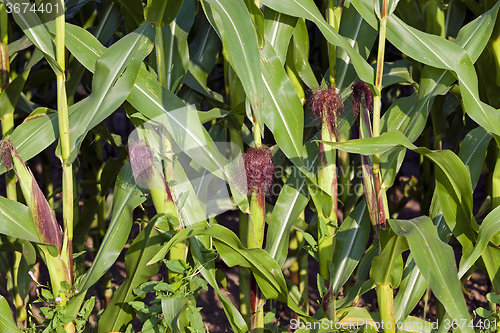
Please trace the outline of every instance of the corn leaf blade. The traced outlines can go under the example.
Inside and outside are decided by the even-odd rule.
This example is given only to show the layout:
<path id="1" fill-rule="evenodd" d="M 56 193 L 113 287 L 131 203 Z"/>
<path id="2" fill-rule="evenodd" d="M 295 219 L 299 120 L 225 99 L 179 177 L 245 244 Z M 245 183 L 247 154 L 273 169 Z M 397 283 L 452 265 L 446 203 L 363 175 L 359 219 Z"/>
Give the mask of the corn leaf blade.
<path id="1" fill-rule="evenodd" d="M 148 0 L 147 5 L 144 10 L 144 13 L 146 21 L 157 26 L 162 27 L 169 25 L 177 16 L 179 12 L 184 1 L 182 0 Z"/>
<path id="2" fill-rule="evenodd" d="M 136 182 L 131 168 L 129 163 L 126 162 L 117 178 L 115 185 L 112 216 L 107 231 L 91 266 L 77 287 L 81 291 L 85 291 L 95 284 L 109 269 L 116 260 L 121 252 L 126 242 L 132 226 L 133 218 L 133 210 L 145 200 L 145 199 Z"/>
<path id="3" fill-rule="evenodd" d="M 368 82 L 374 82 L 374 73 L 373 69 L 353 47 L 348 43 L 346 39 L 338 34 L 325 20 L 312 0 L 301 1 L 295 0 L 285 2 L 280 0 L 265 0 L 261 2 L 276 11 L 292 16 L 304 18 L 315 23 L 329 43 L 341 47 L 349 56 L 361 80 Z"/>
<path id="4" fill-rule="evenodd" d="M 19 333 L 23 332 L 19 329 L 18 329 L 12 317 L 11 311 L 8 303 L 6 299 L 2 296 L 0 296 L 0 330 L 1 332 L 10 333 Z"/>
<path id="5" fill-rule="evenodd" d="M 241 2 L 237 0 L 227 0 L 222 3 L 221 0 L 207 0 L 202 2 L 207 18 L 220 37 L 227 56 L 233 68 L 237 74 L 246 93 L 247 98 L 251 105 L 256 119 L 260 126 L 263 126 L 262 119 L 262 112 L 263 88 L 259 58 L 259 52 L 257 36 L 249 13 L 246 7 L 241 5 Z"/>
<path id="6" fill-rule="evenodd" d="M 128 302 L 141 299 L 133 294 L 133 289 L 137 288 L 141 284 L 147 281 L 158 272 L 161 263 L 147 266 L 147 263 L 158 251 L 167 238 L 154 228 L 155 219 L 151 220 L 146 228 L 140 232 L 128 250 L 125 256 L 126 273 L 126 278 L 114 294 L 112 299 L 99 321 L 98 332 L 102 333 L 124 331 L 129 322 L 133 320 L 135 314 Z"/>
<path id="7" fill-rule="evenodd" d="M 389 220 L 389 223 L 396 234 L 401 236 L 405 236 L 416 264 L 436 296 L 443 305 L 450 316 L 459 321 L 468 322 L 470 318 L 457 275 L 452 247 L 440 240 L 437 231 L 430 218 L 423 216 L 410 220 Z M 461 328 L 463 332 L 475 332 L 470 328 L 465 325 Z"/>

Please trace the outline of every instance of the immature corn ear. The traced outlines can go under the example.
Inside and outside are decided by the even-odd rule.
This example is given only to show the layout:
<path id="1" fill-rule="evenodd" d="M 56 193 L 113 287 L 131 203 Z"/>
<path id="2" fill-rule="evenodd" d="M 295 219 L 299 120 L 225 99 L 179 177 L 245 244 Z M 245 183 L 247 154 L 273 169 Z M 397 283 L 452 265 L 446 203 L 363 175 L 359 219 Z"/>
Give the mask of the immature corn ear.
<path id="1" fill-rule="evenodd" d="M 320 130 L 320 140 L 335 142 L 338 140 L 338 128 L 340 115 L 344 109 L 343 100 L 337 92 L 336 86 L 328 88 L 320 88 L 315 91 L 310 99 L 311 105 L 311 109 L 318 122 Z M 331 206 L 326 208 L 324 213 L 327 213 L 329 221 L 337 221 L 336 220 L 338 191 L 336 161 L 337 151 L 332 147 L 327 145 L 320 141 L 318 148 L 318 186 L 332 198 Z M 337 222 L 333 222 L 331 229 Z M 333 250 L 333 242 L 332 244 L 332 252 Z"/>
<path id="2" fill-rule="evenodd" d="M 250 218 L 248 222 L 248 235 L 247 246 L 251 248 L 261 248 L 263 244 L 264 231 L 265 227 L 265 199 L 266 191 L 272 186 L 273 182 L 274 169 L 273 160 L 273 155 L 268 147 L 264 147 L 249 148 L 243 156 L 245 167 L 248 189 L 251 195 L 250 206 Z"/>
<path id="3" fill-rule="evenodd" d="M 33 220 L 36 226 L 40 239 L 43 243 L 56 246 L 60 253 L 62 245 L 62 233 L 54 214 L 30 170 L 26 166 L 20 157 L 17 151 L 10 140 L 7 139 L 0 142 L 0 155 L 2 159 L 2 163 L 8 169 L 13 168 L 18 180 L 24 197 L 28 205 Z"/>
<path id="4" fill-rule="evenodd" d="M 243 156 L 247 180 L 247 186 L 249 193 L 253 192 L 257 194 L 264 194 L 273 184 L 273 176 L 275 171 L 273 163 L 273 155 L 271 151 L 268 147 L 262 146 L 264 147 L 249 148 Z"/>
<path id="5" fill-rule="evenodd" d="M 372 171 L 372 163 L 369 156 L 361 155 L 362 176 L 363 184 L 367 207 L 372 225 L 375 229 L 379 225 L 379 221 L 384 221 L 382 227 L 385 227 L 385 218 L 379 215 L 384 212 L 383 208 L 379 205 L 378 198 L 376 191 L 376 182 L 379 181 Z M 360 81 L 353 85 L 353 111 L 355 115 L 359 114 L 360 120 L 360 138 L 369 138 L 373 136 L 370 118 L 370 113 L 373 108 L 373 95 L 366 82 Z"/>
<path id="6" fill-rule="evenodd" d="M 8 84 L 9 82 L 9 73 L 10 69 L 8 51 L 8 45 L 4 43 L 0 43 L 0 91 L 4 90 Z"/>
<path id="7" fill-rule="evenodd" d="M 378 223 L 378 206 L 375 188 L 374 184 L 373 175 L 371 171 L 371 164 L 370 157 L 365 155 L 361 155 L 362 177 L 364 192 L 371 223 L 375 229 Z"/>
<path id="8" fill-rule="evenodd" d="M 344 105 L 342 99 L 336 90 L 335 86 L 328 88 L 320 88 L 314 92 L 311 98 L 311 109 L 321 127 L 326 125 L 331 135 L 337 137 L 338 135 L 338 129 L 339 115 L 344 111 Z"/>
<path id="9" fill-rule="evenodd" d="M 148 188 L 150 184 L 154 181 L 155 174 L 155 170 L 153 153 L 149 146 L 143 140 L 139 140 L 134 142 L 129 143 L 128 150 L 129 148 L 129 155 L 130 161 L 134 176 L 138 185 L 144 188 Z"/>
<path id="10" fill-rule="evenodd" d="M 129 157 L 134 176 L 138 185 L 141 187 L 149 189 L 151 194 L 154 206 L 158 213 L 169 213 L 178 216 L 177 212 L 170 189 L 162 173 L 155 167 L 154 153 L 147 143 L 143 140 L 139 140 L 128 143 Z"/>
<path id="11" fill-rule="evenodd" d="M 353 111 L 356 116 L 359 114 L 360 110 L 363 110 L 369 113 L 373 111 L 373 94 L 372 92 L 366 83 L 362 81 L 359 81 L 352 86 L 353 94 Z"/>

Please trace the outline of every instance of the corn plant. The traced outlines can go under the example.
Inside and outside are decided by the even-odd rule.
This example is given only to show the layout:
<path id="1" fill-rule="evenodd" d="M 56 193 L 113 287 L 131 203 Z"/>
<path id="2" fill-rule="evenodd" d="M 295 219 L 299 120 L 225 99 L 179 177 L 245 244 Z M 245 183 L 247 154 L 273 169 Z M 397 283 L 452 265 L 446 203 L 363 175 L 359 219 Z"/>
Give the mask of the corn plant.
<path id="1" fill-rule="evenodd" d="M 201 292 L 213 287 L 231 330 L 236 332 L 431 331 L 496 332 L 499 297 L 500 146 L 500 26 L 497 19 L 500 2 L 463 0 L 300 0 L 67 0 L 0 0 L 0 158 L 5 190 L 0 197 L 0 269 L 4 294 L 0 299 L 0 332 L 200 332 L 208 330 L 210 320 L 196 303 Z M 467 282 L 477 270 L 488 275 L 488 307 L 468 308 Z M 226 274 L 215 265 L 238 266 L 239 304 L 233 304 L 222 290 L 227 288 Z M 418 173 L 402 187 L 400 175 L 418 154 Z M 115 263 L 123 263 L 126 276 L 121 279 L 110 275 Z M 409 201 L 418 206 L 411 219 L 403 219 Z M 236 226 L 226 227 L 228 211 L 239 219 Z M 429 316 L 426 306 L 431 296 L 436 310 Z M 359 299 L 370 300 L 371 306 L 359 307 Z M 423 301 L 424 316 L 414 313 Z M 283 303 L 287 311 L 279 313 L 277 303 Z"/>

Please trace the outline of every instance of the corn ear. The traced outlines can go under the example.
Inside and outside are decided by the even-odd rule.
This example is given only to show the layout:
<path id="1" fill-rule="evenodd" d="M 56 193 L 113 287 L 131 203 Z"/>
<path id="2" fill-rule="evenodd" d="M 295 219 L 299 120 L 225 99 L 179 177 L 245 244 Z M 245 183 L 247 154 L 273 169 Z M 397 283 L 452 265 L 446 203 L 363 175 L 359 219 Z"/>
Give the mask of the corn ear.
<path id="1" fill-rule="evenodd" d="M 374 228 L 377 228 L 378 222 L 378 207 L 377 198 L 373 176 L 372 169 L 372 164 L 371 160 L 369 156 L 362 155 L 361 158 L 362 174 L 362 178 L 365 196 L 368 210 L 371 222 Z M 372 137 L 372 133 L 370 117 L 368 109 L 360 105 L 360 138 L 367 138 Z"/>
<path id="2" fill-rule="evenodd" d="M 29 168 L 25 165 L 11 141 L 8 138 L 0 143 L 0 151 L 2 159 L 2 163 L 9 169 L 13 168 L 15 172 L 21 188 L 23 195 L 28 206 L 33 220 L 36 226 L 40 239 L 43 243 L 56 246 L 60 254 L 62 245 L 62 235 L 61 230 L 56 220 L 55 216 Z"/>

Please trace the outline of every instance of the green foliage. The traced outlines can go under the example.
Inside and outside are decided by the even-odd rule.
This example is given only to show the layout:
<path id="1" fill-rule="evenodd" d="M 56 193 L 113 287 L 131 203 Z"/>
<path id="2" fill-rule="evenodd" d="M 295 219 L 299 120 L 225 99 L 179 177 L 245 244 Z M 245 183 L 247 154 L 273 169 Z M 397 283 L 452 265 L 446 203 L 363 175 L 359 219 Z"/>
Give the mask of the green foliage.
<path id="1" fill-rule="evenodd" d="M 44 333 L 53 332 L 66 332 L 64 326 L 74 320 L 77 333 L 86 332 L 86 328 L 89 324 L 88 322 L 95 305 L 95 297 L 91 297 L 86 300 L 79 310 L 76 316 L 73 316 L 70 308 L 64 305 L 63 301 L 60 296 L 55 297 L 54 294 L 45 287 L 39 286 L 41 288 L 37 290 L 38 299 L 33 302 L 36 303 L 42 303 L 47 306 L 40 307 L 41 314 L 43 318 L 42 326 L 33 326 L 25 330 L 27 332 L 39 332 L 40 327 L 46 327 L 43 330 Z M 63 281 L 61 291 L 69 301 L 76 296 L 76 292 L 67 282 Z"/>
<path id="2" fill-rule="evenodd" d="M 171 283 L 160 281 L 150 281 L 144 283 L 133 291 L 139 297 L 143 297 L 149 293 L 153 294 L 155 298 L 150 301 L 148 306 L 142 301 L 135 301 L 127 302 L 131 305 L 143 324 L 142 328 L 142 332 L 151 332 L 164 331 L 168 328 L 174 331 L 185 330 L 192 332 L 200 332 L 204 331 L 204 326 L 202 318 L 199 312 L 202 308 L 196 308 L 196 303 L 195 298 L 201 289 L 208 290 L 206 281 L 197 275 L 199 270 L 180 260 L 164 260 L 165 265 L 168 270 L 179 274 L 175 276 L 175 280 Z M 181 312 L 187 313 L 188 323 L 182 320 L 186 318 L 180 318 Z M 180 325 L 186 325 L 181 328 Z"/>

